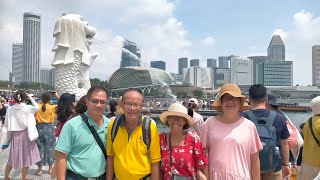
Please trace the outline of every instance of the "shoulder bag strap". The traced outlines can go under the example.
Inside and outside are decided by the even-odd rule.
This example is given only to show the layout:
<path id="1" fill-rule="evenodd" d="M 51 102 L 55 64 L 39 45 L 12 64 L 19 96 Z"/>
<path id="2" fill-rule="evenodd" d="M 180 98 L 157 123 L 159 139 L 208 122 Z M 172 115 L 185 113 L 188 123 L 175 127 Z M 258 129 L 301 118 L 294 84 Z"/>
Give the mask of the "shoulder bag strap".
<path id="1" fill-rule="evenodd" d="M 86 124 L 94 137 L 94 138 L 98 144 L 102 151 L 104 155 L 106 160 L 107 160 L 106 149 L 105 149 L 103 144 L 102 141 L 93 127 L 94 126 L 90 126 L 88 122 L 88 117 L 84 114 L 80 114 L 83 120 Z"/>
<path id="2" fill-rule="evenodd" d="M 170 158 L 170 162 L 171 172 L 172 170 L 172 153 L 171 138 L 171 133 L 169 133 L 168 142 L 169 140 L 169 148 Z M 172 174 L 171 179 L 174 180 L 174 175 L 172 171 Z"/>
<path id="3" fill-rule="evenodd" d="M 310 117 L 308 121 L 309 123 L 309 127 L 312 135 L 314 139 L 320 148 L 320 143 L 318 139 L 316 137 L 313 130 L 312 125 L 312 117 Z"/>
<path id="4" fill-rule="evenodd" d="M 150 118 L 146 116 L 142 116 L 141 119 L 143 119 L 142 130 L 143 136 L 143 140 L 147 148 L 148 157 L 148 161 L 151 162 L 150 146 L 151 140 L 151 133 L 150 126 L 151 122 Z"/>

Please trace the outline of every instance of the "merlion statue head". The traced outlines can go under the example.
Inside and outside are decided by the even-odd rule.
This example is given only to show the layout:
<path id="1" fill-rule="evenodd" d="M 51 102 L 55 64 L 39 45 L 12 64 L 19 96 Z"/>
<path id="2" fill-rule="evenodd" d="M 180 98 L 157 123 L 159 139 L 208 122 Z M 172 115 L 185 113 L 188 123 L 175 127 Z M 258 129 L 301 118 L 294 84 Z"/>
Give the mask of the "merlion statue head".
<path id="1" fill-rule="evenodd" d="M 55 24 L 53 36 L 56 38 L 53 50 L 55 53 L 54 59 L 52 63 L 53 66 L 60 64 L 68 64 L 74 62 L 74 51 L 79 50 L 82 54 L 82 63 L 90 66 L 92 62 L 96 56 L 91 54 L 90 53 L 90 49 L 91 41 L 97 30 L 93 27 L 89 26 L 87 21 L 85 21 L 83 17 L 79 15 L 75 14 L 64 14 L 60 17 L 59 17 Z"/>

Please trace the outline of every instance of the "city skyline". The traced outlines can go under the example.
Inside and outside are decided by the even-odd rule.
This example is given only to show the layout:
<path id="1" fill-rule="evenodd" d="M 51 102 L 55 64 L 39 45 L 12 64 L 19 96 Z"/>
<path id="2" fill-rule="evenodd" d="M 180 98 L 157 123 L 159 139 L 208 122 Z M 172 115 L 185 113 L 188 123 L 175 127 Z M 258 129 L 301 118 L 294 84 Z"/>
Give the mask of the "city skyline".
<path id="1" fill-rule="evenodd" d="M 142 59 L 146 64 L 159 59 L 165 60 L 167 65 L 167 71 L 171 73 L 178 73 L 178 58 L 183 57 L 190 59 L 200 59 L 200 67 L 206 67 L 206 59 L 211 58 L 216 59 L 220 56 L 228 56 L 232 54 L 244 58 L 251 56 L 266 56 L 269 43 L 273 34 L 280 35 L 286 47 L 286 60 L 293 61 L 293 85 L 312 85 L 312 46 L 320 43 L 320 15 L 317 10 L 320 6 L 320 2 L 309 2 L 294 0 L 260 2 L 250 1 L 213 1 L 193 2 L 156 0 L 150 1 L 137 0 L 137 2 L 123 1 L 96 2 L 96 4 L 84 2 L 80 5 L 75 1 L 54 1 L 44 2 L 40 1 L 4 0 L 1 7 L 0 26 L 0 39 L 1 43 L 0 58 L 0 64 L 11 67 L 12 53 L 12 44 L 23 42 L 22 35 L 23 13 L 30 12 L 41 15 L 41 68 L 49 68 L 53 58 L 52 48 L 54 43 L 54 38 L 52 37 L 53 27 L 56 20 L 62 13 L 73 13 L 80 14 L 91 25 L 97 28 L 96 40 L 93 41 L 92 49 L 98 56 L 91 69 L 91 78 L 97 77 L 103 80 L 109 78 L 114 71 L 120 67 L 121 51 L 119 47 L 125 38 L 138 44 L 141 49 Z M 0 65 L 0 80 L 8 80 L 8 71 Z M 115 45 L 101 42 L 108 41 Z"/>

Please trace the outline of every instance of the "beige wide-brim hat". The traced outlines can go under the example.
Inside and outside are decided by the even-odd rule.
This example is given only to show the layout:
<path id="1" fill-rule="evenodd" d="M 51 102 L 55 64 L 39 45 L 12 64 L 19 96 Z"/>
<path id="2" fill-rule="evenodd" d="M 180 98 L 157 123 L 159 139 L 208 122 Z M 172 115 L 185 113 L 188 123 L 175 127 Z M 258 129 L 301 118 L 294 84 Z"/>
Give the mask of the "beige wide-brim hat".
<path id="1" fill-rule="evenodd" d="M 234 97 L 239 97 L 241 100 L 241 105 L 239 111 L 240 112 L 241 112 L 245 111 L 249 109 L 249 105 L 246 102 L 246 97 L 241 94 L 241 91 L 239 87 L 235 84 L 224 84 L 219 91 L 219 93 L 216 98 L 212 106 L 215 110 L 222 112 L 223 111 L 221 107 L 221 97 L 225 94 L 229 94 Z"/>
<path id="2" fill-rule="evenodd" d="M 167 124 L 167 117 L 170 116 L 177 116 L 184 117 L 187 121 L 187 122 L 191 127 L 193 124 L 193 119 L 192 117 L 188 115 L 188 111 L 186 107 L 181 104 L 177 103 L 172 103 L 168 108 L 168 110 L 160 114 L 160 120 L 165 124 Z"/>

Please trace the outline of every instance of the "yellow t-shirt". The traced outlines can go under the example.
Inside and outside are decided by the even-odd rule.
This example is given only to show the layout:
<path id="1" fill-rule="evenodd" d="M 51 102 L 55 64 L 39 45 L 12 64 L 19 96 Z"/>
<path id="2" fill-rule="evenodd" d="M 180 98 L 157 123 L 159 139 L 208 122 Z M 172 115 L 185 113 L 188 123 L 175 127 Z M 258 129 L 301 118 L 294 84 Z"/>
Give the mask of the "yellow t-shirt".
<path id="1" fill-rule="evenodd" d="M 303 163 L 316 167 L 320 167 L 320 158 L 314 158 L 316 157 L 320 157 L 320 148 L 313 137 L 310 129 L 308 121 L 305 124 L 303 131 L 304 133 L 304 143 L 303 148 L 302 159 Z M 315 135 L 318 140 L 320 141 L 320 116 L 313 116 L 312 119 L 312 127 Z"/>
<path id="2" fill-rule="evenodd" d="M 107 156 L 114 156 L 114 168 L 115 174 L 117 179 L 122 180 L 130 179 L 134 180 L 138 180 L 151 173 L 151 167 L 151 163 L 158 163 L 161 159 L 160 146 L 160 140 L 157 128 L 155 123 L 151 122 L 150 127 L 151 133 L 150 154 L 151 162 L 148 161 L 148 153 L 146 145 L 143 141 L 142 128 L 142 123 L 136 127 L 128 139 L 128 133 L 125 127 L 120 125 L 116 136 L 114 142 L 111 141 L 112 128 L 114 121 L 113 119 L 109 125 L 107 136 Z"/>
<path id="3" fill-rule="evenodd" d="M 46 104 L 46 109 L 43 113 L 42 108 L 43 104 L 41 103 L 39 103 L 39 107 L 40 109 L 35 115 L 36 120 L 37 124 L 42 123 L 53 123 L 54 121 L 54 120 L 56 113 L 56 105 Z"/>

